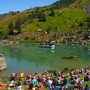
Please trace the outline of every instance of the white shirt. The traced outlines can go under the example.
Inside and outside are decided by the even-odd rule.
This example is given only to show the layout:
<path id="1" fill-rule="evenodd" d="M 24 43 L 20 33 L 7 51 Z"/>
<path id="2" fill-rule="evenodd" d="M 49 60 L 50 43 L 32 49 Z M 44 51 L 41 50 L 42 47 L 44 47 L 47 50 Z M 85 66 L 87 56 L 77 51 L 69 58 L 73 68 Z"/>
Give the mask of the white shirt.
<path id="1" fill-rule="evenodd" d="M 17 90 L 23 90 L 21 85 L 17 87 Z"/>
<path id="2" fill-rule="evenodd" d="M 51 87 L 53 81 L 52 80 L 48 80 L 48 85 L 51 89 Z"/>

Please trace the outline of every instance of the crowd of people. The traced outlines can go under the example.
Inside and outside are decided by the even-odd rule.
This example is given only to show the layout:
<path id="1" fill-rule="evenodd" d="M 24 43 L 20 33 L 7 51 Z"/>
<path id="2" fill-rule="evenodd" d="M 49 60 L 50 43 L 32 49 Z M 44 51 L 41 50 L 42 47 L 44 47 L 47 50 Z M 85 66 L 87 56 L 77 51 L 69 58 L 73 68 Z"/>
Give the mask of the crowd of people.
<path id="1" fill-rule="evenodd" d="M 34 74 L 30 73 L 26 75 L 22 72 L 19 76 L 18 72 L 16 73 L 12 73 L 10 77 L 10 83 L 8 85 L 7 90 L 11 90 L 11 88 L 16 88 L 16 90 L 44 90 L 42 89 L 47 88 L 47 90 L 90 90 L 89 86 L 87 84 L 84 86 L 83 86 L 87 80 L 89 83 L 90 79 L 90 73 L 88 69 L 83 69 L 83 68 L 79 70 L 71 70 L 67 73 L 66 73 L 59 71 L 54 70 L 54 71 L 50 73 L 47 71 L 43 73 L 36 73 Z M 24 85 L 28 86 L 26 88 L 28 89 L 24 89 L 25 87 Z M 83 75 L 83 78 L 80 76 Z"/>

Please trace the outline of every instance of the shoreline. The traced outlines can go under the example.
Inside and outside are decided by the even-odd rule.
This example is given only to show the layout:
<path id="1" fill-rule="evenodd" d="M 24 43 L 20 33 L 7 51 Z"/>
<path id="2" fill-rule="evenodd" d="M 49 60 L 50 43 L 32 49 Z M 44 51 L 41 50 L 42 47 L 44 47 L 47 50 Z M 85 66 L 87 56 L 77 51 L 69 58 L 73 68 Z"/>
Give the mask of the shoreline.
<path id="1" fill-rule="evenodd" d="M 27 73 L 25 72 L 22 73 L 28 74 L 29 73 L 33 74 L 38 73 L 42 73 L 42 74 L 46 72 L 53 73 L 55 71 L 59 71 L 59 69 L 62 73 L 63 72 L 67 73 L 73 70 L 77 71 L 78 72 L 82 69 L 84 69 L 88 71 L 86 72 L 90 72 L 90 67 L 88 67 L 90 66 L 86 67 L 82 68 L 84 67 L 73 69 L 71 69 L 65 68 L 61 70 L 59 68 L 58 70 L 54 69 L 44 70 L 46 71 L 40 72 L 36 72 L 28 71 Z M 3 77 L 1 78 L 9 77 L 10 73 L 7 77 L 7 73 L 6 75 L 2 76 L 4 75 L 0 76 L 0 78 Z M 0 72 L 0 73 L 4 72 L 7 68 L 1 71 Z M 21 71 L 19 72 L 17 73 L 19 74 L 23 72 Z M 11 73 L 15 73 L 17 72 L 13 72 Z"/>
<path id="2" fill-rule="evenodd" d="M 79 33 L 79 31 L 73 32 L 61 33 L 63 32 L 50 32 L 49 34 L 44 31 L 39 31 L 41 32 L 35 31 L 33 32 L 28 32 L 30 33 L 27 32 L 16 35 L 10 35 L 6 37 L 8 38 L 2 38 L 0 43 L 3 44 L 7 44 L 22 43 L 34 43 L 32 42 L 37 43 L 41 43 L 45 42 L 43 43 L 48 42 L 51 40 L 55 41 L 55 43 L 65 43 L 80 44 L 87 44 L 85 45 L 89 44 L 90 46 L 90 38 L 88 37 L 90 37 L 88 33 L 90 32 L 88 31 L 85 33 Z M 85 36 L 86 35 L 88 36 Z"/>

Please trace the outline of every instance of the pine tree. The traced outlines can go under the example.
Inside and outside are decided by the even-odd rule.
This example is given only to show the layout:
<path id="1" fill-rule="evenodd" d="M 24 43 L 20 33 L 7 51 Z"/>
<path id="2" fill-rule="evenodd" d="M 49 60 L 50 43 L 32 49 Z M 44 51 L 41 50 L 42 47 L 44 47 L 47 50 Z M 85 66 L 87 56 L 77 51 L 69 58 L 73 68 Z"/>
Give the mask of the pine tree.
<path id="1" fill-rule="evenodd" d="M 39 17 L 38 16 L 39 20 L 39 21 L 44 22 L 46 21 L 46 17 L 44 13 L 41 13 Z"/>
<path id="2" fill-rule="evenodd" d="M 21 19 L 19 18 L 18 17 L 15 23 L 15 26 L 14 26 L 18 33 L 18 34 L 21 33 Z"/>
<path id="3" fill-rule="evenodd" d="M 13 35 L 13 23 L 11 22 L 8 26 L 8 31 L 9 29 L 8 35 Z"/>
<path id="4" fill-rule="evenodd" d="M 53 16 L 55 15 L 55 13 L 54 8 L 50 8 L 50 14 L 48 15 Z"/>

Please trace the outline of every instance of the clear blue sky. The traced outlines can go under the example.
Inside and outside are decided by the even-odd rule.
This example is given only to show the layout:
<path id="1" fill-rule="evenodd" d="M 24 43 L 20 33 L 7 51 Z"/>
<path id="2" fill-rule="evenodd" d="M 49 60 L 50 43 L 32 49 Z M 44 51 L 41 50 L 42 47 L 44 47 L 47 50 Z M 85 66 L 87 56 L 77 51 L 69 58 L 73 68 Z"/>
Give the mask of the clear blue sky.
<path id="1" fill-rule="evenodd" d="M 35 7 L 39 6 L 43 6 L 51 4 L 56 1 L 58 0 L 0 0 L 0 14 L 9 12 L 10 11 L 23 11 L 23 10 Z"/>

